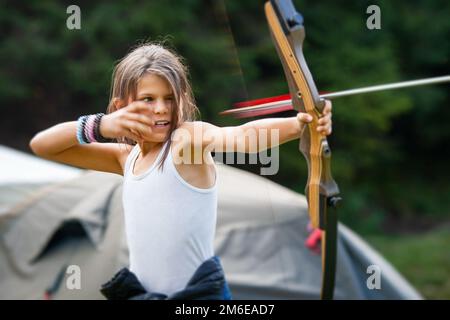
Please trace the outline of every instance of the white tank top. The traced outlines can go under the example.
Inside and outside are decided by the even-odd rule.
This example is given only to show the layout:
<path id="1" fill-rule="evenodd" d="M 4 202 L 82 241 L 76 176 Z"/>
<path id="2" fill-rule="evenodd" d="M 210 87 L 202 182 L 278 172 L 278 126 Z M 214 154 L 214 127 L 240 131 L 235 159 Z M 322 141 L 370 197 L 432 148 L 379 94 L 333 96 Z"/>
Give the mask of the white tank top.
<path id="1" fill-rule="evenodd" d="M 198 267 L 206 260 L 214 256 L 213 242 L 215 233 L 217 210 L 217 169 L 215 185 L 210 188 L 203 189 L 195 187 L 186 182 L 179 174 L 174 165 L 171 150 L 164 162 L 164 171 L 160 170 L 158 164 L 167 145 L 167 141 L 153 163 L 143 174 L 135 175 L 133 171 L 134 165 L 140 151 L 139 145 L 135 145 L 127 158 L 124 171 L 123 193 L 122 198 L 125 217 L 125 228 L 129 249 L 130 269 L 137 277 L 147 291 L 162 293 L 168 295 L 183 289 Z"/>

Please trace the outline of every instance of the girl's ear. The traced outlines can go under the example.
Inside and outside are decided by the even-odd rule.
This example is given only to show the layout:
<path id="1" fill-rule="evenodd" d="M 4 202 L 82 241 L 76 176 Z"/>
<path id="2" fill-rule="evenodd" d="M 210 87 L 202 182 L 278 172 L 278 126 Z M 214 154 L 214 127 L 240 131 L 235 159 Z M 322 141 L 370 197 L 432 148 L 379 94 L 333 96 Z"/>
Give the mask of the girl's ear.
<path id="1" fill-rule="evenodd" d="M 128 104 L 123 100 L 122 99 L 115 97 L 117 98 L 113 98 L 112 102 L 116 110 L 118 110 L 126 106 Z"/>

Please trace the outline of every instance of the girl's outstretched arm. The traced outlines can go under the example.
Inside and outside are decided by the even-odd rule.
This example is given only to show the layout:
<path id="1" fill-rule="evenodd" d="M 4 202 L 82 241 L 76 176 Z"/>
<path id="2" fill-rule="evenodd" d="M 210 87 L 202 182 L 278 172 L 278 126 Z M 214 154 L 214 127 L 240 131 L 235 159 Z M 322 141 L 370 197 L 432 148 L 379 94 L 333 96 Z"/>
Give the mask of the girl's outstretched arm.
<path id="1" fill-rule="evenodd" d="M 239 126 L 227 127 L 218 127 L 206 122 L 195 122 L 184 125 L 178 136 L 186 140 L 196 150 L 205 153 L 205 151 L 228 152 L 255 153 L 263 151 L 277 146 L 292 140 L 299 139 L 304 128 L 312 119 L 311 116 L 305 113 L 298 113 L 297 117 L 279 118 L 270 118 L 257 120 L 245 123 Z M 319 121 L 318 131 L 325 135 L 330 135 L 332 130 L 331 111 L 332 107 L 330 101 L 326 101 L 326 105 L 324 109 L 323 116 Z"/>

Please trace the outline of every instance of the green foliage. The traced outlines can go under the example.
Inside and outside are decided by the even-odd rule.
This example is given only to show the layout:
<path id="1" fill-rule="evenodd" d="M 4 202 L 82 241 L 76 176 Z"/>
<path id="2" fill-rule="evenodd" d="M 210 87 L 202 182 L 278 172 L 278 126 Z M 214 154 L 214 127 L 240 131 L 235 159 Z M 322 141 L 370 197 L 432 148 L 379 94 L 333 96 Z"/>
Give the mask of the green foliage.
<path id="1" fill-rule="evenodd" d="M 342 220 L 364 232 L 378 232 L 387 221 L 402 221 L 418 215 L 433 218 L 438 222 L 449 218 L 450 205 L 445 199 L 448 192 L 448 149 L 450 129 L 444 124 L 450 119 L 448 106 L 449 96 L 444 85 L 383 92 L 339 99 L 334 101 L 334 135 L 330 139 L 333 150 L 333 173 L 340 186 L 344 202 L 339 214 Z M 365 1 L 294 1 L 304 16 L 307 35 L 303 50 L 319 89 L 330 91 L 439 75 L 447 73 L 449 52 L 447 39 L 450 28 L 445 12 L 449 5 L 417 1 L 413 4 L 388 1 L 378 1 L 382 14 L 382 29 L 371 31 L 366 28 L 366 8 L 373 2 Z M 254 98 L 287 93 L 287 88 L 280 62 L 269 39 L 265 22 L 255 17 L 248 17 L 250 11 L 260 16 L 261 3 L 253 2 L 244 8 L 230 5 L 231 22 L 236 33 L 236 40 L 249 95 Z M 306 163 L 296 158 L 297 142 L 282 146 L 280 173 L 272 179 L 302 192 L 307 175 Z M 247 27 L 255 23 L 261 23 L 260 32 L 251 37 L 255 26 Z M 386 219 L 391 216 L 397 219 Z"/>
<path id="2" fill-rule="evenodd" d="M 0 69 L 0 109 L 5 116 L 0 119 L 1 143 L 25 149 L 32 135 L 58 122 L 73 120 L 82 114 L 104 111 L 108 103 L 111 74 L 114 63 L 139 42 L 147 40 L 165 40 L 184 57 L 190 69 L 192 83 L 203 120 L 222 126 L 238 124 L 243 121 L 218 116 L 219 112 L 230 107 L 233 102 L 288 93 L 283 71 L 270 37 L 263 11 L 263 1 L 211 0 L 167 1 L 128 1 L 117 2 L 103 1 L 82 1 L 78 3 L 82 13 L 81 30 L 67 30 L 66 25 L 68 1 L 6 1 L 0 12 L 0 57 L 3 63 Z M 447 124 L 450 119 L 448 84 L 355 96 L 334 101 L 334 134 L 330 139 L 333 152 L 333 173 L 345 199 L 339 214 L 343 221 L 366 232 L 378 232 L 387 221 L 401 221 L 417 216 L 431 217 L 438 222 L 449 218 L 449 153 L 450 131 Z M 298 10 L 304 15 L 307 35 L 303 50 L 319 89 L 329 91 L 438 75 L 448 73 L 450 21 L 446 15 L 450 10 L 450 3 L 423 0 L 411 2 L 377 0 L 382 12 L 382 30 L 366 29 L 366 9 L 373 1 L 326 1 L 294 0 Z M 280 172 L 270 179 L 303 193 L 307 175 L 306 163 L 299 154 L 297 142 L 290 142 L 280 148 Z"/>

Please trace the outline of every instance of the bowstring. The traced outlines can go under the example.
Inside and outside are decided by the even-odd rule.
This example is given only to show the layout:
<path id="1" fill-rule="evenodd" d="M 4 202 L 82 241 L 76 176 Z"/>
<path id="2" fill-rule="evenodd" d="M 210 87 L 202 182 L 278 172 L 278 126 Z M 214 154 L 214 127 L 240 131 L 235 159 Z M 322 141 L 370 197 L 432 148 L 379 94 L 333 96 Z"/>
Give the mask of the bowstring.
<path id="1" fill-rule="evenodd" d="M 245 96 L 245 100 L 249 100 L 249 94 L 247 86 L 245 80 L 243 69 L 239 59 L 238 50 L 233 32 L 232 30 L 230 21 L 225 2 L 225 0 L 221 0 L 217 2 L 216 12 L 218 12 L 218 16 L 223 19 L 219 20 L 221 24 L 225 31 L 225 33 L 228 37 L 231 44 L 230 49 L 231 53 L 231 64 L 235 71 L 238 75 L 241 81 L 244 91 Z M 275 211 L 272 204 L 270 199 L 270 213 L 271 221 L 268 222 L 275 226 L 276 226 L 276 220 Z M 286 263 L 280 262 L 280 269 L 282 273 L 282 278 L 287 280 L 286 271 Z M 269 189 L 271 189 L 267 185 L 267 191 L 270 197 Z M 279 145 L 275 147 L 279 149 Z"/>

